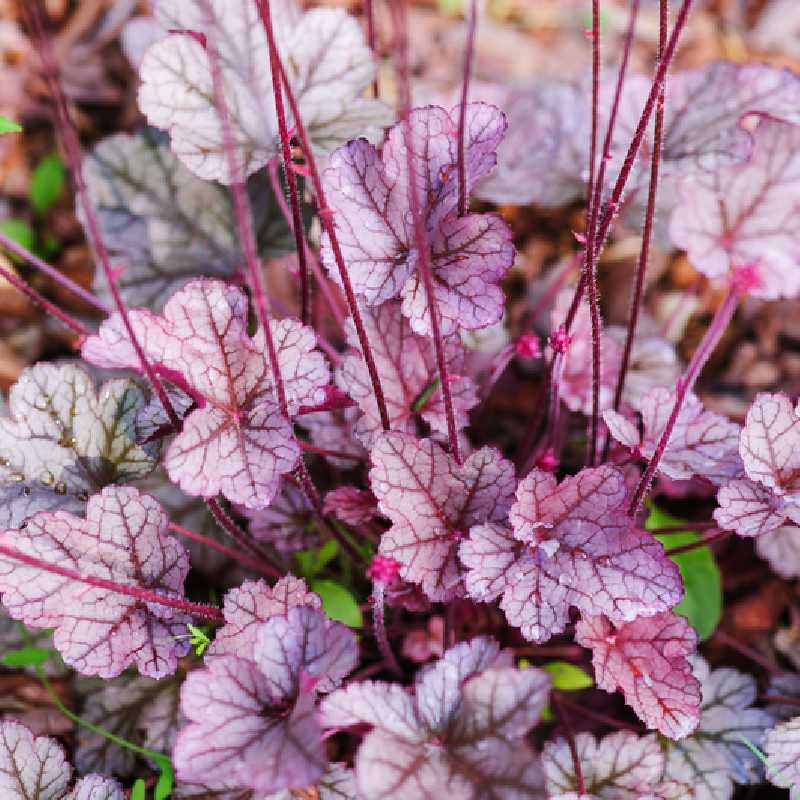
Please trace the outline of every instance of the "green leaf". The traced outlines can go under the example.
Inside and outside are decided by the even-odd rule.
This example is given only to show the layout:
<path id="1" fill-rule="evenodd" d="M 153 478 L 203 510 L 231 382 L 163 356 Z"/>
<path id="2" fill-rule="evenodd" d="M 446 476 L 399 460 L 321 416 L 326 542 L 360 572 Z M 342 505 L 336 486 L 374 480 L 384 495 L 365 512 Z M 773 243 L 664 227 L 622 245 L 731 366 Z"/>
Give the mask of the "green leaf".
<path id="1" fill-rule="evenodd" d="M 354 628 L 359 628 L 363 626 L 363 616 L 355 597 L 347 588 L 332 580 L 322 579 L 311 582 L 311 590 L 320 595 L 325 613 L 332 619 L 343 623 Z"/>
<path id="2" fill-rule="evenodd" d="M 721 575 L 712 551 L 707 545 L 671 557 L 680 569 L 686 591 L 683 600 L 674 608 L 675 612 L 685 616 L 696 630 L 701 641 L 705 640 L 714 632 L 721 618 L 723 601 Z M 677 547 L 697 541 L 701 536 L 698 532 L 690 530 L 691 523 L 673 516 L 663 510 L 651 505 L 651 512 L 645 525 L 649 529 L 686 524 L 688 529 L 684 532 L 657 535 L 656 538 L 667 548 Z"/>
<path id="3" fill-rule="evenodd" d="M 465 5 L 465 0 L 437 0 L 437 4 L 439 12 L 446 15 L 450 15 L 454 16 L 464 11 Z"/>
<path id="4" fill-rule="evenodd" d="M 3 665 L 16 668 L 40 666 L 56 653 L 53 649 L 30 646 L 7 652 L 0 660 Z"/>
<path id="5" fill-rule="evenodd" d="M 174 771 L 169 757 L 163 756 L 154 759 L 160 771 L 160 774 L 154 789 L 154 800 L 166 800 L 171 794 L 174 782 Z"/>
<path id="6" fill-rule="evenodd" d="M 295 555 L 301 575 L 309 581 L 314 579 L 328 564 L 338 554 L 338 544 L 335 539 L 330 539 L 319 548 L 297 552 Z"/>
<path id="7" fill-rule="evenodd" d="M 412 413 L 420 413 L 425 407 L 433 395 L 440 385 L 440 378 L 438 376 L 430 382 L 414 401 L 411 407 Z"/>
<path id="8" fill-rule="evenodd" d="M 0 221 L 0 231 L 6 236 L 28 250 L 33 250 L 35 246 L 35 234 L 32 228 L 25 222 L 21 220 L 11 218 Z"/>
<path id="9" fill-rule="evenodd" d="M 589 674 L 579 667 L 568 662 L 555 660 L 542 665 L 542 669 L 551 675 L 553 688 L 557 690 L 566 691 L 576 691 L 593 687 L 594 685 L 594 680 Z"/>
<path id="10" fill-rule="evenodd" d="M 190 642 L 197 656 L 202 656 L 210 644 L 211 641 L 207 634 L 208 626 L 198 627 L 188 623 L 187 628 L 191 635 Z"/>
<path id="11" fill-rule="evenodd" d="M 50 209 L 57 200 L 62 192 L 65 184 L 65 169 L 60 157 L 57 153 L 52 153 L 40 161 L 32 174 L 29 189 L 29 195 L 32 206 L 40 213 L 44 213 Z"/>
<path id="12" fill-rule="evenodd" d="M 138 778 L 134 784 L 130 796 L 130 800 L 146 800 L 146 785 L 144 779 Z"/>
<path id="13" fill-rule="evenodd" d="M 19 124 L 7 117 L 0 115 L 0 134 L 17 133 L 22 132 L 23 128 Z"/>

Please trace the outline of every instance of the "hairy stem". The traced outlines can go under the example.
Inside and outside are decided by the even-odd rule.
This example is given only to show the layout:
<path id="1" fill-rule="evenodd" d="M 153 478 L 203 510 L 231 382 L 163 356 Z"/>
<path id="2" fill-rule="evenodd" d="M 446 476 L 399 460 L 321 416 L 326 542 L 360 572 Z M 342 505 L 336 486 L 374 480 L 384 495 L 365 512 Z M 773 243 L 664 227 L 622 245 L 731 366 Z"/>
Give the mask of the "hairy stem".
<path id="1" fill-rule="evenodd" d="M 259 560 L 253 559 L 206 536 L 188 529 L 171 521 L 168 528 L 177 534 L 202 544 L 220 553 L 250 569 L 272 578 L 280 578 L 284 574 L 282 570 L 270 563 Z"/>
<path id="2" fill-rule="evenodd" d="M 28 250 L 5 234 L 0 231 L 0 247 L 13 254 L 47 275 L 64 288 L 105 314 L 110 314 L 109 309 L 91 293 L 64 274 L 59 270 Z"/>
<path id="3" fill-rule="evenodd" d="M 90 335 L 91 331 L 79 321 L 50 301 L 20 278 L 15 272 L 7 269 L 0 263 L 0 278 L 5 280 L 28 298 L 31 302 L 40 307 L 47 313 L 61 321 L 66 326 L 79 336 L 84 337 Z"/>
<path id="4" fill-rule="evenodd" d="M 729 531 L 716 530 L 711 533 L 692 542 L 664 550 L 667 556 L 672 556 L 707 546 L 715 542 L 729 537 L 733 533 Z"/>
<path id="5" fill-rule="evenodd" d="M 397 676 L 402 676 L 402 672 L 392 650 L 388 637 L 385 624 L 385 585 L 383 581 L 377 580 L 373 582 L 372 607 L 373 631 L 378 648 L 387 667 Z"/>
<path id="6" fill-rule="evenodd" d="M 94 576 L 85 576 L 76 571 L 35 558 L 4 544 L 0 544 L 0 554 L 35 568 L 95 587 L 111 591 L 134 598 L 144 603 L 154 603 L 175 609 L 212 622 L 223 623 L 224 619 L 221 611 L 216 607 L 196 603 L 127 584 L 121 584 L 111 580 Z"/>
<path id="7" fill-rule="evenodd" d="M 407 13 L 406 0 L 393 0 L 392 6 L 396 40 L 397 81 L 398 85 L 400 117 L 403 127 L 406 155 L 406 166 L 409 183 L 409 201 L 414 230 L 414 240 L 418 258 L 418 268 L 422 278 L 427 298 L 431 329 L 445 410 L 450 450 L 457 464 L 461 465 L 461 459 L 450 383 L 446 360 L 444 341 L 441 333 L 439 311 L 433 284 L 433 271 L 425 222 L 422 213 L 418 189 L 417 174 L 414 165 L 414 144 L 410 118 L 411 108 L 411 92 L 408 59 Z"/>
<path id="8" fill-rule="evenodd" d="M 121 297 L 95 212 L 90 201 L 82 170 L 80 142 L 70 116 L 50 42 L 45 32 L 42 20 L 41 0 L 33 0 L 23 5 L 34 34 L 34 38 L 56 109 L 56 123 L 61 137 L 70 171 L 88 229 L 90 242 L 100 262 L 113 300 L 144 373 L 173 425 L 177 427 L 180 421 L 160 380 L 149 362 L 133 329 L 127 309 Z"/>
<path id="9" fill-rule="evenodd" d="M 591 322 L 592 348 L 592 409 L 589 428 L 588 463 L 592 467 L 596 464 L 599 421 L 599 407 L 601 356 L 600 316 L 597 280 L 597 265 L 600 244 L 596 241 L 599 209 L 605 179 L 606 167 L 611 157 L 611 148 L 616 121 L 634 35 L 640 0 L 633 0 L 611 110 L 603 144 L 601 162 L 592 188 L 593 196 L 588 210 L 589 224 L 587 229 L 585 267 Z M 595 70 L 593 66 L 593 129 L 596 123 L 598 101 Z M 593 54 L 599 51 L 598 32 L 593 32 Z"/>
<path id="10" fill-rule="evenodd" d="M 713 319 L 703 338 L 695 351 L 683 376 L 677 380 L 675 403 L 653 454 L 636 488 L 627 510 L 628 515 L 633 517 L 642 501 L 649 490 L 661 459 L 668 444 L 678 417 L 686 397 L 691 391 L 702 369 L 713 352 L 732 319 L 740 300 L 741 288 L 734 284 L 717 310 Z"/>
<path id="11" fill-rule="evenodd" d="M 665 94 L 663 86 L 658 98 L 656 110 L 648 194 L 641 248 L 637 265 L 631 301 L 626 337 L 615 391 L 613 409 L 619 410 L 624 389 L 641 308 L 655 213 L 664 126 L 664 110 Z M 660 0 L 658 59 L 662 57 L 667 38 L 668 0 Z"/>
<path id="12" fill-rule="evenodd" d="M 264 335 L 278 403 L 284 417 L 288 419 L 287 401 L 270 322 L 270 316 L 261 267 L 256 250 L 255 238 L 252 226 L 252 214 L 244 183 L 241 166 L 237 159 L 229 111 L 225 95 L 219 54 L 214 42 L 208 42 L 207 47 L 214 91 L 214 104 L 221 123 L 235 217 L 245 259 L 249 284 L 254 297 L 257 316 Z M 209 26 L 213 27 L 213 13 L 208 0 L 202 0 L 202 6 L 208 18 Z M 298 255 L 303 250 L 299 246 Z"/>
<path id="13" fill-rule="evenodd" d="M 333 213 L 327 204 L 320 174 L 305 126 L 302 120 L 295 94 L 280 60 L 271 19 L 269 0 L 258 0 L 259 12 L 266 32 L 271 62 L 277 65 L 296 130 L 306 161 L 314 189 L 321 223 L 329 239 L 350 312 L 373 388 L 383 429 L 388 431 L 390 427 L 389 417 L 384 394 L 374 358 L 368 339 L 333 221 Z"/>
<path id="14" fill-rule="evenodd" d="M 468 209 L 468 195 L 467 186 L 465 140 L 466 112 L 469 86 L 474 56 L 477 19 L 477 0 L 470 0 L 468 18 L 467 35 L 464 60 L 459 112 L 457 165 L 458 171 L 458 210 L 459 216 L 464 216 Z"/>
<path id="15" fill-rule="evenodd" d="M 317 258 L 309 246 L 305 236 L 302 236 L 302 245 L 306 261 L 314 274 L 314 278 L 324 297 L 331 313 L 340 327 L 344 324 L 345 312 L 341 306 L 340 300 L 331 289 L 328 279 L 323 275 Z M 268 172 L 275 197 L 281 211 L 288 224 L 292 225 L 292 212 L 288 205 L 278 178 L 277 163 L 274 159 L 268 166 Z"/>

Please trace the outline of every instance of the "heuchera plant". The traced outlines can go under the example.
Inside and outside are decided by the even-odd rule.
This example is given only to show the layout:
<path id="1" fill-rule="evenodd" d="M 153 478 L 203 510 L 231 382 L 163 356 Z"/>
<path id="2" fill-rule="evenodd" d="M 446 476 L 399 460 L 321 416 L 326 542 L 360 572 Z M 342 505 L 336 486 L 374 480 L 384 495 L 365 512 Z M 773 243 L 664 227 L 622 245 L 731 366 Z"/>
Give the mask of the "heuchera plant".
<path id="1" fill-rule="evenodd" d="M 0 794 L 4 800 L 143 800 L 152 785 L 155 798 L 407 800 L 731 800 L 736 786 L 768 782 L 800 793 L 800 675 L 774 675 L 764 701 L 753 675 L 706 662 L 698 650 L 717 622 L 701 615 L 720 598 L 692 570 L 719 577 L 710 544 L 730 534 L 755 538 L 755 550 L 782 577 L 800 576 L 800 406 L 786 393 L 759 394 L 739 420 L 707 402 L 698 379 L 741 305 L 800 297 L 800 77 L 785 69 L 720 62 L 689 71 L 670 71 L 694 4 L 659 0 L 659 44 L 650 74 L 628 74 L 639 4 L 633 3 L 617 69 L 600 75 L 599 2 L 586 38 L 597 80 L 577 84 L 540 79 L 526 87 L 470 82 L 479 4 L 470 2 L 459 95 L 414 107 L 405 2 L 390 0 L 396 114 L 378 95 L 379 46 L 373 4 L 365 1 L 366 29 L 344 9 L 303 9 L 292 0 L 154 0 L 150 46 L 141 58 L 138 103 L 149 128 L 106 138 L 82 157 L 36 2 L 26 13 L 53 91 L 58 131 L 77 193 L 76 211 L 98 264 L 93 297 L 19 245 L 2 243 L 93 304 L 98 315 L 78 321 L 3 267 L 2 274 L 72 329 L 80 359 L 28 367 L 11 389 L 0 423 L 0 600 L 10 620 L 2 631 L 5 665 L 34 668 L 58 706 L 76 723 L 76 782 L 60 745 L 11 720 L 0 723 Z M 650 258 L 656 248 L 683 253 L 716 297 L 713 316 L 684 366 L 671 339 L 643 311 Z M 582 231 L 561 230 L 570 256 L 522 292 L 523 313 L 508 314 L 517 209 L 530 204 L 552 210 L 582 205 Z M 604 326 L 597 267 L 608 238 L 642 227 L 626 325 Z M 82 715 L 65 708 L 46 677 L 75 675 Z M 689 507 L 692 522 L 656 523 L 668 502 Z M 524 417 L 496 398 L 518 392 Z"/>

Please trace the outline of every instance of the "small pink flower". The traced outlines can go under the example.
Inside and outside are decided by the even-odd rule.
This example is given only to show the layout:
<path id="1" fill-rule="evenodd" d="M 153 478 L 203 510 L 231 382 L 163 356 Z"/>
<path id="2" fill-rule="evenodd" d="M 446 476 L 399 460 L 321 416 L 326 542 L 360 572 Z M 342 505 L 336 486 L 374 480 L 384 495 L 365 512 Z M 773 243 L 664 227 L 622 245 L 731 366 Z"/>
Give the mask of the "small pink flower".
<path id="1" fill-rule="evenodd" d="M 367 570 L 367 577 L 374 581 L 383 583 L 384 585 L 389 586 L 395 582 L 399 575 L 400 564 L 394 558 L 385 556 L 377 555 L 373 559 Z"/>
<path id="2" fill-rule="evenodd" d="M 538 337 L 531 334 L 522 334 L 517 340 L 515 344 L 515 351 L 517 355 L 523 358 L 537 358 L 541 356 L 541 350 Z"/>

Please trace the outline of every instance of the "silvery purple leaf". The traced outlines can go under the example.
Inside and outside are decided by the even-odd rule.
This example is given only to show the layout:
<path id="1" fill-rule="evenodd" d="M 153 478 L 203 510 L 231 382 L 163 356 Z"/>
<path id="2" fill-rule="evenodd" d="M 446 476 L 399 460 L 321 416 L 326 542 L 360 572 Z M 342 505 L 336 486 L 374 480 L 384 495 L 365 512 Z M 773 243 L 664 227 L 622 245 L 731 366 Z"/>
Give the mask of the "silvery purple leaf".
<path id="1" fill-rule="evenodd" d="M 676 565 L 664 555 L 663 547 L 650 535 L 636 528 L 625 512 L 627 490 L 623 473 L 609 466 L 586 469 L 558 484 L 553 475 L 534 468 L 517 488 L 517 500 L 509 514 L 513 532 L 497 525 L 474 525 L 459 551 L 467 572 L 466 585 L 476 599 L 484 601 L 502 595 L 501 606 L 511 624 L 520 627 L 525 638 L 542 643 L 566 627 L 570 605 L 589 615 L 604 614 L 616 624 L 630 622 L 639 616 L 650 616 L 669 609 L 681 599 L 682 584 Z"/>
<path id="2" fill-rule="evenodd" d="M 740 427 L 719 414 L 705 410 L 700 400 L 690 393 L 684 401 L 659 464 L 659 470 L 672 479 L 685 480 L 697 475 L 718 484 L 741 472 L 741 463 L 738 452 Z M 652 457 L 665 429 L 675 403 L 675 393 L 663 387 L 658 387 L 651 390 L 641 401 L 642 432 L 621 413 L 611 410 L 603 411 L 603 418 L 615 439 L 645 459 Z"/>
<path id="3" fill-rule="evenodd" d="M 359 526 L 367 524 L 378 516 L 377 499 L 371 491 L 361 490 L 354 486 L 342 485 L 330 491 L 325 495 L 323 511 L 327 514 L 332 514 L 348 525 Z"/>
<path id="4" fill-rule="evenodd" d="M 363 309 L 362 319 L 384 392 L 391 428 L 413 434 L 417 431 L 420 420 L 424 420 L 436 434 L 447 435 L 447 424 L 433 340 L 413 333 L 407 319 L 402 316 L 399 302 L 387 302 L 378 307 Z M 351 349 L 345 356 L 335 375 L 337 385 L 356 402 L 364 413 L 355 426 L 355 435 L 368 447 L 382 429 L 377 403 L 352 319 L 348 318 L 346 325 L 347 338 Z M 456 335 L 445 340 L 445 352 L 457 429 L 462 430 L 468 423 L 468 412 L 478 401 L 475 384 L 464 374 L 464 349 Z"/>
<path id="5" fill-rule="evenodd" d="M 670 232 L 673 243 L 686 251 L 693 265 L 708 277 L 737 279 L 736 271 L 749 270 L 751 294 L 762 299 L 793 298 L 800 294 L 800 227 L 794 209 L 800 202 L 800 126 L 765 117 L 759 121 L 754 133 L 753 151 L 746 163 L 723 167 L 712 173 L 699 173 L 683 179 L 680 186 L 681 201 L 672 215 Z"/>
<path id="6" fill-rule="evenodd" d="M 66 795 L 71 773 L 71 769 L 65 758 L 64 751 L 54 739 L 43 737 L 35 738 L 31 732 L 21 724 L 4 720 L 0 725 L 0 794 L 9 800 L 61 800 Z"/>
<path id="7" fill-rule="evenodd" d="M 87 372 L 73 365 L 59 366 L 41 363 L 24 371 L 9 393 L 9 416 L 0 418 L 0 528 L 17 528 L 35 512 L 60 510 L 81 513 L 90 494 L 111 483 L 122 483 L 142 478 L 155 468 L 158 445 L 142 445 L 137 437 L 136 418 L 147 401 L 142 390 L 130 379 L 118 379 L 107 382 L 97 391 Z"/>
<path id="8" fill-rule="evenodd" d="M 367 723 L 372 728 L 356 755 L 356 779 L 359 795 L 365 800 L 430 800 L 446 790 L 469 800 L 542 798 L 540 766 L 524 741 L 525 734 L 537 722 L 549 690 L 549 677 L 536 669 L 518 670 L 506 665 L 507 659 L 490 639 L 476 639 L 450 648 L 440 661 L 422 670 L 417 676 L 414 696 L 400 686 L 375 682 L 353 683 L 327 697 L 321 708 L 325 727 L 344 727 Z"/>
<path id="9" fill-rule="evenodd" d="M 427 298 L 417 268 L 418 258 L 410 213 L 404 123 L 392 127 L 380 156 L 375 148 L 364 139 L 352 141 L 335 152 L 322 176 L 338 237 L 354 288 L 369 306 L 401 297 L 402 311 L 416 334 L 431 335 Z M 514 254 L 510 230 L 499 216 L 484 213 L 457 217 L 457 113 L 434 105 L 410 111 L 411 144 L 420 207 L 425 220 L 431 257 L 435 293 L 443 335 L 454 333 L 458 327 L 472 329 L 485 327 L 500 320 L 504 297 L 497 283 L 512 265 Z M 495 152 L 505 130 L 505 118 L 494 106 L 472 102 L 467 109 L 465 149 L 467 188 L 489 173 L 496 163 Z M 322 242 L 322 258 L 333 277 L 337 275 L 331 247 L 326 234 Z"/>
<path id="10" fill-rule="evenodd" d="M 755 541 L 755 547 L 759 556 L 769 562 L 773 571 L 782 577 L 789 579 L 800 576 L 800 526 L 786 524 L 757 537 Z"/>
<path id="11" fill-rule="evenodd" d="M 316 609 L 322 607 L 319 596 L 308 590 L 304 580 L 287 575 L 271 587 L 262 579 L 245 581 L 238 587 L 226 592 L 223 603 L 224 625 L 219 629 L 208 651 L 207 659 L 223 655 L 236 655 L 253 660 L 257 634 L 262 624 L 277 615 L 286 615 L 293 607 L 306 606 Z"/>
<path id="12" fill-rule="evenodd" d="M 392 521 L 392 527 L 382 536 L 379 553 L 394 558 L 401 564 L 401 577 L 419 585 L 431 600 L 441 600 L 462 594 L 462 572 L 457 559 L 458 542 L 474 524 L 504 520 L 512 501 L 515 481 L 512 465 L 493 448 L 483 448 L 471 454 L 460 467 L 438 444 L 430 440 L 420 440 L 406 433 L 392 432 L 378 437 L 371 452 L 373 467 L 370 473 L 370 483 L 381 513 Z"/>
<path id="13" fill-rule="evenodd" d="M 790 789 L 790 800 L 797 800 L 800 795 L 800 717 L 796 717 L 787 721 L 780 723 L 767 733 L 764 744 L 764 751 L 768 761 L 767 774 L 767 779 L 776 786 Z"/>
<path id="14" fill-rule="evenodd" d="M 495 171 L 476 185 L 476 197 L 499 204 L 526 205 L 530 203 L 546 207 L 564 206 L 582 196 L 584 189 L 583 170 L 586 158 L 585 143 L 590 132 L 589 106 L 584 102 L 581 90 L 572 83 L 554 80 L 540 82 L 530 88 L 516 89 L 500 85 L 471 85 L 470 97 L 496 104 L 507 115 L 508 132 L 498 147 L 498 165 Z"/>
<path id="15" fill-rule="evenodd" d="M 4 556 L 0 561 L 0 590 L 3 604 L 11 616 L 35 627 L 56 628 L 53 641 L 66 663 L 85 674 L 112 678 L 132 664 L 145 676 L 160 678 L 175 672 L 178 658 L 189 650 L 184 637 L 188 616 L 173 609 L 77 581 Z M 63 511 L 40 512 L 29 518 L 24 531 L 7 531 L 2 535 L 6 545 L 44 562 L 82 574 L 182 598 L 183 584 L 190 564 L 183 546 L 165 533 L 169 522 L 159 504 L 151 497 L 139 493 L 135 488 L 110 486 L 88 501 L 85 520 Z"/>
<path id="16" fill-rule="evenodd" d="M 314 702 L 315 692 L 332 690 L 357 662 L 358 651 L 355 635 L 343 625 L 329 621 L 320 610 L 298 606 L 257 626 L 253 660 L 227 655 L 215 657 L 205 669 L 190 673 L 182 689 L 182 709 L 190 724 L 180 733 L 172 755 L 179 779 L 190 782 L 212 783 L 213 788 L 228 789 L 249 786 L 257 795 L 316 783 L 323 775 L 326 759 Z"/>
<path id="17" fill-rule="evenodd" d="M 219 493 L 251 510 L 267 507 L 278 489 L 280 477 L 294 467 L 301 453 L 288 422 L 283 416 L 275 398 L 274 381 L 265 352 L 263 330 L 249 337 L 247 299 L 241 290 L 213 280 L 201 279 L 188 283 L 165 304 L 163 318 L 141 309 L 130 313 L 131 323 L 148 357 L 159 368 L 181 376 L 185 390 L 198 401 L 198 407 L 186 415 L 181 432 L 169 443 L 164 464 L 171 478 L 188 494 L 210 498 Z M 329 374 L 323 356 L 315 350 L 316 339 L 313 331 L 293 319 L 270 322 L 290 416 L 296 414 L 302 405 L 313 405 L 325 399 L 321 388 L 328 383 Z M 83 348 L 83 356 L 96 365 L 138 368 L 138 362 L 117 314 L 102 324 L 98 333 L 88 338 Z"/>
<path id="18" fill-rule="evenodd" d="M 166 35 L 146 51 L 140 69 L 139 107 L 152 125 L 170 131 L 172 151 L 200 178 L 230 182 L 223 129 L 214 101 L 211 58 L 218 58 L 239 169 L 247 175 L 258 170 L 279 152 L 279 142 L 267 40 L 255 0 L 209 0 L 207 4 L 189 3 L 184 0 L 159 0 L 154 12 Z M 382 103 L 361 96 L 375 76 L 375 63 L 358 22 L 340 9 L 317 9 L 301 14 L 294 1 L 272 4 L 273 25 L 284 67 L 298 100 L 300 112 L 316 151 L 324 154 L 359 134 L 377 140 L 390 119 L 389 109 Z M 202 35 L 202 41 L 179 31 L 193 31 Z"/>
<path id="19" fill-rule="evenodd" d="M 618 732 L 607 735 L 599 741 L 590 733 L 579 733 L 574 737 L 586 791 L 592 796 L 602 800 L 636 800 L 658 788 L 664 777 L 665 763 L 664 755 L 655 734 L 641 737 L 629 732 Z M 546 742 L 542 756 L 548 796 L 577 791 L 577 781 L 573 759 L 567 742 L 560 738 Z"/>
<path id="20" fill-rule="evenodd" d="M 721 528 L 734 531 L 743 536 L 760 536 L 776 530 L 785 524 L 787 517 L 787 512 L 791 508 L 768 489 L 746 478 L 731 481 L 720 489 L 717 495 L 719 506 L 714 512 L 714 518 Z M 800 513 L 800 509 L 791 504 L 792 514 L 796 516 Z"/>
<path id="21" fill-rule="evenodd" d="M 697 800 L 721 800 L 732 797 L 734 785 L 756 783 L 761 780 L 762 764 L 743 739 L 758 747 L 762 747 L 765 731 L 773 725 L 773 717 L 767 710 L 751 707 L 757 696 L 756 682 L 752 677 L 730 668 L 722 668 L 710 671 L 707 662 L 696 656 L 693 660 L 694 672 L 702 686 L 701 718 L 697 729 L 691 737 L 674 743 L 668 754 L 666 775 L 675 780 L 682 781 L 693 787 Z"/>
<path id="22" fill-rule="evenodd" d="M 65 796 L 64 800 L 124 800 L 125 796 L 121 787 L 115 780 L 98 775 L 90 775 L 79 780 L 71 793 Z"/>
<path id="23" fill-rule="evenodd" d="M 317 545 L 320 539 L 315 513 L 305 492 L 293 482 L 284 479 L 280 490 L 269 507 L 259 510 L 245 510 L 245 514 L 250 520 L 250 532 L 257 540 L 273 547 L 281 553 L 290 553 L 298 550 L 307 549 Z"/>

